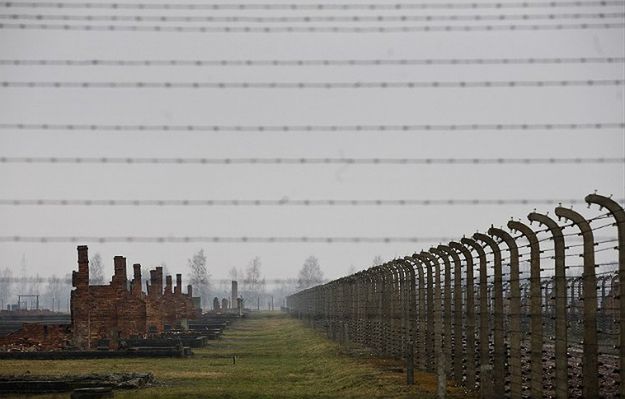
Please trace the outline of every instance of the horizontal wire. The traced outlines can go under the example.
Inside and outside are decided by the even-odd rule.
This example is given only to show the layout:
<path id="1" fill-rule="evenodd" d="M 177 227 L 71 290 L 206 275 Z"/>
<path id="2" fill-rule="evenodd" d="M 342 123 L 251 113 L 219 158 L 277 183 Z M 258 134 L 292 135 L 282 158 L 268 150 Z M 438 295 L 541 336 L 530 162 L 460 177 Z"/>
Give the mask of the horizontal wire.
<path id="1" fill-rule="evenodd" d="M 101 199 L 0 199 L 0 206 L 129 206 L 416 206 L 424 206 L 487 205 L 553 205 L 561 201 L 571 204 L 579 204 L 586 203 L 582 200 L 519 199 L 451 199 L 447 200 L 439 199 L 430 200 L 408 199 L 373 199 L 369 200 L 347 199 L 291 199 L 285 198 L 276 200 L 256 199 L 209 199 L 179 200 L 163 199 L 159 200 Z M 625 204 L 625 199 L 617 200 Z"/>
<path id="2" fill-rule="evenodd" d="M 133 124 L 66 124 L 44 123 L 0 123 L 0 130 L 79 130 L 102 131 L 133 131 L 206 132 L 353 132 L 406 131 L 463 131 L 494 130 L 498 131 L 507 130 L 570 130 L 589 129 L 593 130 L 610 129 L 625 129 L 625 122 L 599 122 L 595 123 L 534 123 L 512 124 L 508 123 L 490 124 L 405 124 L 391 125 L 385 124 L 363 125 L 359 124 L 351 125 L 187 125 L 155 125 Z"/>
<path id="3" fill-rule="evenodd" d="M 0 65 L 19 66 L 197 66 L 330 66 L 376 66 L 397 65 L 401 66 L 420 65 L 491 65 L 546 64 L 576 64 L 599 63 L 625 63 L 625 57 L 557 57 L 555 58 L 460 58 L 438 59 L 296 59 L 244 59 L 238 60 L 234 59 L 210 60 L 124 60 L 100 59 L 0 59 Z"/>
<path id="4" fill-rule="evenodd" d="M 347 158 L 343 157 L 339 158 L 229 158 L 166 158 L 152 157 L 148 158 L 124 157 L 8 157 L 0 156 L 0 163 L 87 164 L 197 164 L 206 165 L 283 164 L 287 165 L 308 164 L 314 165 L 323 164 L 376 165 L 398 165 L 457 164 L 461 165 L 486 164 L 512 164 L 521 165 L 538 164 L 542 165 L 549 164 L 625 164 L 625 158 L 607 158 L 603 157 L 595 158 Z"/>
<path id="5" fill-rule="evenodd" d="M 448 237 L 309 237 L 305 236 L 295 237 L 256 237 L 252 236 L 234 237 L 212 236 L 99 236 L 0 236 L 0 242 L 56 243 L 75 242 L 83 242 L 116 243 L 120 242 L 141 243 L 194 243 L 198 242 L 215 243 L 410 243 L 447 241 L 452 240 Z"/>
<path id="6" fill-rule="evenodd" d="M 31 2 L 27 1 L 11 2 L 0 2 L 0 6 L 10 8 L 45 8 L 86 9 L 129 9 L 152 10 L 156 9 L 175 10 L 187 9 L 192 10 L 277 10 L 346 10 L 350 9 L 371 10 L 430 9 L 442 9 L 529 8 L 589 7 L 623 6 L 623 1 L 605 0 L 601 1 L 556 1 L 514 2 L 434 3 L 328 3 L 314 4 L 292 3 L 206 3 L 202 4 L 174 3 L 120 3 L 98 2 Z"/>
<path id="7" fill-rule="evenodd" d="M 587 23 L 565 24 L 537 24 L 485 25 L 448 25 L 404 26 L 370 26 L 366 27 L 340 26 L 289 26 L 269 27 L 247 26 L 223 26 L 217 27 L 195 26 L 172 26 L 122 25 L 83 25 L 49 24 L 9 23 L 0 23 L 0 29 L 37 30 L 103 31 L 146 32 L 213 33 L 387 33 L 430 32 L 468 32 L 491 31 L 528 31 L 551 30 L 619 29 L 625 28 L 625 23 Z"/>
<path id="8" fill-rule="evenodd" d="M 82 89 L 89 88 L 156 89 L 397 89 L 430 88 L 511 88 L 523 87 L 527 88 L 544 87 L 614 86 L 621 86 L 625 83 L 623 79 L 590 79 L 586 80 L 550 80 L 516 81 L 393 81 L 317 82 L 163 82 L 159 81 L 147 82 L 125 82 L 117 81 L 113 82 L 45 81 L 0 81 L 0 86 L 4 88 L 75 88 Z"/>
<path id="9" fill-rule="evenodd" d="M 126 22 L 235 22 L 258 23 L 275 23 L 298 22 L 304 23 L 327 22 L 398 22 L 421 21 L 515 21 L 573 19 L 594 19 L 625 18 L 625 13 L 618 12 L 610 13 L 568 13 L 546 14 L 501 14 L 479 15 L 368 15 L 346 16 L 275 16 L 263 17 L 241 16 L 181 16 L 151 15 L 147 16 L 139 15 L 88 15 L 10 14 L 0 15 L 0 19 L 21 20 L 55 21 Z"/>

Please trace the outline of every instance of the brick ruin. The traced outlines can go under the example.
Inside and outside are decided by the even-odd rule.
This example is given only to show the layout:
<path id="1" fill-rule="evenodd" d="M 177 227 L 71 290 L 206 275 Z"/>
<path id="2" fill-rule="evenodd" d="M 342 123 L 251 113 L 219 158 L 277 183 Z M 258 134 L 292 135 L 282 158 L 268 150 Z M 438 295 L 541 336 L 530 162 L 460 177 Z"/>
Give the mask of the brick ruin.
<path id="1" fill-rule="evenodd" d="M 109 285 L 89 285 L 89 263 L 87 246 L 78 246 L 78 271 L 73 271 L 72 284 L 75 289 L 71 293 L 71 322 L 74 345 L 82 349 L 95 348 L 99 340 L 108 340 L 114 348 L 119 340 L 154 333 L 160 333 L 170 328 L 184 327 L 187 320 L 200 317 L 199 298 L 194 298 L 191 285 L 187 286 L 187 294 L 182 292 L 182 274 L 176 274 L 176 285 L 172 286 L 172 276 L 165 276 L 165 283 L 163 287 L 163 270 L 160 266 L 150 271 L 150 279 L 146 286 L 146 292 L 142 292 L 141 264 L 133 264 L 133 279 L 128 281 L 126 271 L 126 259 L 121 256 L 114 257 L 114 274 Z"/>

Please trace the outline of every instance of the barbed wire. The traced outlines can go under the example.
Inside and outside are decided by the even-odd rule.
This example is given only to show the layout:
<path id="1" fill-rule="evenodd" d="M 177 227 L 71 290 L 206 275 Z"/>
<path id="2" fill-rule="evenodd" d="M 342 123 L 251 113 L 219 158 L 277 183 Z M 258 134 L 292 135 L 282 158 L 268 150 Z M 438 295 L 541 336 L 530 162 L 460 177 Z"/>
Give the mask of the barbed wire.
<path id="1" fill-rule="evenodd" d="M 439 59 L 296 59 L 246 59 L 238 60 L 234 59 L 210 60 L 124 60 L 100 59 L 0 59 L 0 65 L 15 66 L 187 66 L 191 67 L 210 66 L 326 66 L 380 66 L 395 65 L 400 66 L 423 65 L 497 65 L 556 64 L 625 63 L 625 57 L 557 57 L 555 58 L 461 58 Z"/>
<path id="2" fill-rule="evenodd" d="M 178 132 L 292 132 L 366 132 L 393 131 L 461 131 L 494 130 L 498 131 L 509 130 L 577 130 L 588 129 L 592 130 L 613 129 L 625 129 L 625 122 L 596 122 L 592 123 L 523 123 L 519 124 L 509 123 L 483 124 L 408 124 L 388 125 L 384 124 L 364 125 L 360 124 L 350 125 L 188 125 L 155 125 L 133 124 L 66 124 L 44 123 L 0 123 L 0 130 L 68 130 L 111 131 L 155 131 Z"/>
<path id="3" fill-rule="evenodd" d="M 555 199 L 290 199 L 285 197 L 281 199 L 182 199 L 178 200 L 170 199 L 145 200 L 135 199 L 0 199 L 0 206 L 456 206 L 499 205 L 552 205 L 560 203 L 573 204 L 585 204 L 584 200 L 572 199 L 559 200 Z M 617 202 L 625 203 L 625 199 L 616 199 Z"/>
<path id="4" fill-rule="evenodd" d="M 86 89 L 90 88 L 156 89 L 402 89 L 425 88 L 512 88 L 523 87 L 527 88 L 544 87 L 614 86 L 620 86 L 625 84 L 625 79 L 590 79 L 588 80 L 550 80 L 516 81 L 361 81 L 351 82 L 156 82 L 129 82 L 111 81 L 107 82 L 49 81 L 0 81 L 0 86 L 4 88 L 71 88 Z"/>
<path id="5" fill-rule="evenodd" d="M 383 243 L 409 243 L 449 241 L 450 237 L 364 237 L 360 236 L 352 237 L 313 237 L 303 236 L 295 237 L 291 236 L 273 237 L 244 236 L 240 237 L 210 236 L 0 236 L 0 242 L 50 243 L 87 242 L 110 243 L 196 243 L 200 242 L 207 243 L 329 243 Z"/>
<path id="6" fill-rule="evenodd" d="M 388 236 L 384 237 L 346 236 L 268 236 L 264 237 L 254 236 L 138 236 L 33 236 L 10 235 L 8 236 L 0 236 L 0 243 L 16 242 L 29 243 L 74 243 L 78 242 L 115 243 L 252 243 L 290 243 L 333 244 L 348 243 L 360 244 L 415 243 L 441 243 L 453 241 L 457 241 L 460 237 L 394 237 Z M 581 239 L 578 235 L 567 239 L 572 240 Z M 596 239 L 604 239 L 603 236 Z"/>
<path id="7" fill-rule="evenodd" d="M 323 158 L 287 158 L 283 157 L 269 158 L 211 158 L 203 157 L 199 158 L 129 157 L 8 157 L 0 156 L 0 163 L 86 164 L 191 164 L 210 165 L 283 164 L 287 165 L 308 164 L 312 165 L 325 164 L 374 165 L 408 165 L 413 164 L 417 165 L 430 164 L 458 164 L 462 165 L 475 164 L 518 164 L 523 165 L 538 164 L 542 165 L 549 164 L 625 164 L 625 158 L 610 158 L 606 157 L 588 158 L 350 158 L 346 157 L 334 158 L 327 157 Z"/>
<path id="8" fill-rule="evenodd" d="M 14 2 L 0 2 L 0 6 L 11 8 L 39 8 L 92 9 L 128 9 L 151 10 L 157 9 L 172 10 L 306 10 L 349 10 L 353 9 L 368 10 L 436 9 L 476 9 L 493 8 L 497 9 L 506 8 L 549 8 L 572 7 L 597 7 L 624 6 L 623 1 L 605 0 L 601 1 L 556 1 L 514 2 L 432 3 L 322 3 L 314 4 L 292 3 L 211 3 L 206 4 L 170 3 L 119 3 L 97 2 L 30 2 L 26 1 Z"/>
<path id="9" fill-rule="evenodd" d="M 259 23 L 282 23 L 293 22 L 304 23 L 327 22 L 394 22 L 427 21 L 523 21 L 534 20 L 583 19 L 620 19 L 625 18 L 625 13 L 619 12 L 609 13 L 565 13 L 543 14 L 510 14 L 446 15 L 367 15 L 345 16 L 277 16 L 260 17 L 254 16 L 178 16 L 156 15 L 86 15 L 32 14 L 8 14 L 0 15 L 0 19 L 19 20 L 55 21 L 122 22 L 224 22 L 230 23 L 234 22 Z"/>
<path id="10" fill-rule="evenodd" d="M 343 26 L 290 26 L 268 27 L 246 26 L 221 26 L 217 27 L 195 26 L 172 26 L 122 25 L 83 25 L 49 24 L 9 23 L 0 23 L 0 29 L 91 31 L 105 32 L 120 31 L 126 32 L 197 33 L 398 33 L 421 32 L 471 32 L 494 31 L 527 31 L 560 30 L 616 29 L 625 29 L 625 23 L 587 23 L 565 24 L 530 24 L 490 25 L 436 25 L 414 26 L 369 26 L 365 27 Z"/>

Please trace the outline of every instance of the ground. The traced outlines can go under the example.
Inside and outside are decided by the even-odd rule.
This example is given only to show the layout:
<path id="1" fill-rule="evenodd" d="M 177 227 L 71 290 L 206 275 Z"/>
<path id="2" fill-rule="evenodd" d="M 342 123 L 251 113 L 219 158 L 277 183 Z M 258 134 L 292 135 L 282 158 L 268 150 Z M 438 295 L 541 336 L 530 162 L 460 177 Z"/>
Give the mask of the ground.
<path id="1" fill-rule="evenodd" d="M 434 375 L 416 372 L 416 385 L 410 387 L 405 384 L 405 376 L 398 361 L 389 359 L 382 360 L 363 355 L 362 351 L 348 350 L 286 315 L 275 314 L 257 314 L 230 327 L 220 341 L 212 341 L 208 348 L 194 349 L 195 355 L 189 359 L 118 359 L 63 361 L 14 361 L 0 360 L 0 375 L 9 373 L 54 374 L 97 372 L 152 372 L 162 385 L 135 391 L 117 391 L 115 398 L 389 398 L 433 398 L 436 385 Z M 462 391 L 450 387 L 451 397 L 464 397 Z M 64 394 L 35 396 L 39 399 L 68 397 Z"/>

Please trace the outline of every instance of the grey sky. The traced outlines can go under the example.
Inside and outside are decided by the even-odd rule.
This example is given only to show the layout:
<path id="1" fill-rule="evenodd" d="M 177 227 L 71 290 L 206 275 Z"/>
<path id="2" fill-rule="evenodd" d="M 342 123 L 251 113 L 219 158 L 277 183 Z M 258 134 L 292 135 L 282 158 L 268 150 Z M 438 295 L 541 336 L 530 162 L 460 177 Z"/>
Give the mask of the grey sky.
<path id="1" fill-rule="evenodd" d="M 173 124 L 280 125 L 298 124 L 553 123 L 624 122 L 623 86 L 550 88 L 262 90 L 258 89 L 42 89 L 0 88 L 0 123 Z M 316 199 L 581 198 L 592 190 L 625 198 L 624 165 L 499 165 L 485 166 L 429 165 L 402 166 L 280 165 L 44 165 L 0 164 L 0 198 L 129 199 Z M 305 33 L 273 34 L 149 33 L 22 30 L 0 30 L 0 59 L 298 59 L 566 57 L 624 56 L 624 29 L 512 32 L 343 34 Z M 569 131 L 317 133 L 223 133 L 0 131 L 0 156 L 267 157 L 625 157 L 625 140 L 622 129 Z M 516 217 L 525 218 L 531 206 L 330 207 L 0 207 L 0 236 L 134 235 L 145 236 L 461 236 Z M 294 81 L 429 81 L 623 79 L 623 63 L 608 64 L 338 67 L 102 67 L 0 66 L 1 81 Z M 226 277 L 229 267 L 244 267 L 253 256 L 261 256 L 266 277 L 294 277 L 308 255 L 317 255 L 324 273 L 331 278 L 342 275 L 351 267 L 368 267 L 376 254 L 389 258 L 428 248 L 430 244 L 88 244 L 91 253 L 100 252 L 110 272 L 114 254 L 150 266 L 165 261 L 172 272 L 186 272 L 186 259 L 203 246 L 214 277 Z M 44 275 L 69 273 L 76 265 L 75 244 L 30 244 L 0 243 L 0 266 L 18 267 L 24 253 L 31 272 Z M 27 10 L 23 13 L 123 15 L 296 15 L 288 11 L 199 11 Z M 298 15 L 500 14 L 501 10 L 412 11 L 300 11 Z M 623 11 L 621 6 L 557 11 Z M 532 13 L 550 13 L 554 10 L 536 9 Z M 17 12 L 0 8 L 1 15 Z"/>

